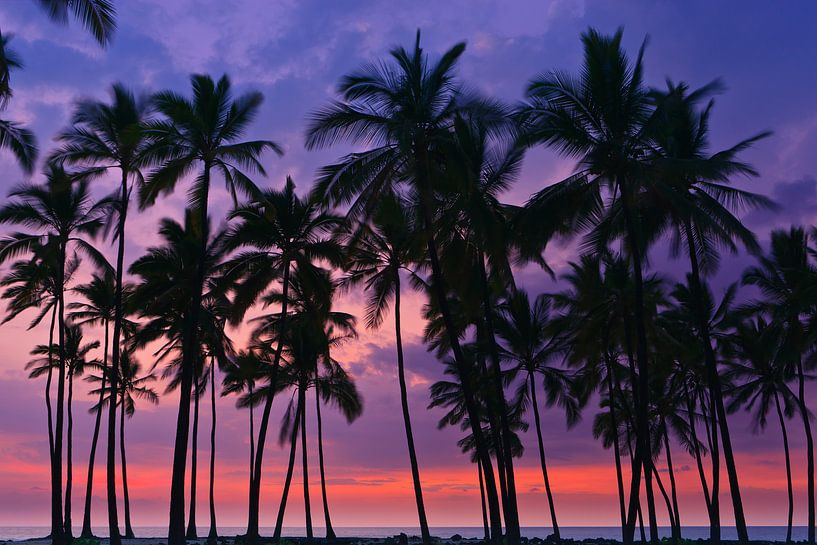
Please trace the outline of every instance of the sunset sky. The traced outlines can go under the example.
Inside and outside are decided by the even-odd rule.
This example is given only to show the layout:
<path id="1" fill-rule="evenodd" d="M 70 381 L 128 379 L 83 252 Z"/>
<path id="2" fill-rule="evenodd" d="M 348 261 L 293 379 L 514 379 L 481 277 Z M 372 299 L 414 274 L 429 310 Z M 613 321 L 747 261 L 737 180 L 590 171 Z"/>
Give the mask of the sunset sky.
<path id="1" fill-rule="evenodd" d="M 190 73 L 229 74 L 239 91 L 260 90 L 266 99 L 248 137 L 275 139 L 287 152 L 281 159 L 269 154 L 264 162 L 270 176 L 255 182 L 279 188 L 290 174 L 301 192 L 307 192 L 317 168 L 351 150 L 342 146 L 310 153 L 302 146 L 306 115 L 332 98 L 338 78 L 367 61 L 383 58 L 394 44 L 410 45 L 420 27 L 425 48 L 435 55 L 462 39 L 468 43 L 459 72 L 470 87 L 511 102 L 521 100 L 527 80 L 552 68 L 577 71 L 581 60 L 579 34 L 591 25 L 609 33 L 623 25 L 625 45 L 634 55 L 643 38 L 650 36 L 645 59 L 648 84 L 660 86 L 667 77 L 699 86 L 721 76 L 728 90 L 718 98 L 712 122 L 713 147 L 723 147 L 768 128 L 776 133 L 745 154 L 762 175 L 746 185 L 779 201 L 780 212 L 751 213 L 746 220 L 764 242 L 771 228 L 813 222 L 817 213 L 817 44 L 811 36 L 817 20 L 817 3 L 533 0 L 506 2 L 471 1 L 153 0 L 117 1 L 119 27 L 112 45 L 104 51 L 75 24 L 68 28 L 53 25 L 31 0 L 6 0 L 0 3 L 0 30 L 16 34 L 12 43 L 26 65 L 13 75 L 14 98 L 1 117 L 25 123 L 36 132 L 44 156 L 53 145 L 52 136 L 68 122 L 73 101 L 80 97 L 105 98 L 111 83 L 120 81 L 144 93 L 169 88 L 188 95 Z M 365 402 L 364 415 L 350 426 L 328 409 L 324 425 L 330 505 L 335 526 L 389 526 L 417 524 L 400 408 L 390 321 L 379 331 L 368 331 L 336 354 L 359 384 Z M 26 330 L 28 315 L 0 329 L 0 526 L 49 524 L 48 449 L 42 381 L 28 380 L 23 369 L 32 345 L 47 341 L 46 329 Z M 476 470 L 457 449 L 458 430 L 436 430 L 439 411 L 426 411 L 429 385 L 441 377 L 441 366 L 420 343 L 422 297 L 415 294 L 405 296 L 404 323 L 413 422 L 430 526 L 481 525 Z M 589 406 L 580 425 L 568 431 L 558 410 L 546 412 L 543 426 L 560 523 L 566 526 L 618 524 L 613 457 L 593 439 L 589 426 L 597 408 Z M 135 526 L 166 525 L 177 397 L 168 394 L 157 407 L 140 406 L 127 426 L 128 466 Z M 785 479 L 780 433 L 775 420 L 758 436 L 743 414 L 730 419 L 749 524 L 785 525 Z M 248 413 L 234 408 L 234 398 L 218 400 L 217 505 L 220 526 L 246 524 Z M 529 451 L 517 462 L 522 525 L 543 526 L 549 522 L 532 429 L 524 438 Z M 506 201 L 521 204 L 533 192 L 570 174 L 574 165 L 549 151 L 533 150 Z M 277 444 L 278 425 L 286 400 L 277 399 L 265 458 L 261 526 L 273 525 L 288 452 Z M 129 219 L 126 257 L 130 262 L 158 241 L 157 222 L 161 217 L 182 217 L 184 190 Z M 80 521 L 87 457 L 93 423 L 86 385 L 79 386 L 75 410 L 75 521 Z M 692 459 L 675 450 L 683 524 L 707 525 L 705 508 Z M 795 524 L 805 522 L 805 463 L 801 423 L 795 419 L 791 425 L 796 487 Z M 726 257 L 713 284 L 719 292 L 752 261 L 747 256 Z M 533 292 L 556 289 L 557 284 L 536 268 L 518 270 L 518 281 Z M 0 191 L 3 195 L 24 177 L 8 153 L 0 153 Z M 661 246 L 652 253 L 650 267 L 675 278 L 687 271 L 685 262 L 670 260 Z M 100 450 L 95 495 L 95 524 L 104 524 L 104 453 Z M 201 431 L 199 523 L 206 523 L 206 433 Z M 569 243 L 548 249 L 549 263 L 558 274 L 576 254 Z M 285 525 L 301 525 L 303 512 L 299 485 L 292 496 Z M 219 181 L 212 198 L 214 220 L 222 219 L 229 199 Z M 361 314 L 361 294 L 352 293 L 337 303 L 337 309 Z M 312 473 L 314 508 L 320 506 L 316 466 Z M 114 177 L 97 185 L 99 196 L 115 188 Z M 209 405 L 203 403 L 202 431 L 209 429 Z M 722 510 L 726 524 L 731 524 L 731 510 L 725 500 Z M 247 331 L 236 330 L 233 337 L 241 345 Z M 98 244 L 112 256 L 109 240 Z"/>

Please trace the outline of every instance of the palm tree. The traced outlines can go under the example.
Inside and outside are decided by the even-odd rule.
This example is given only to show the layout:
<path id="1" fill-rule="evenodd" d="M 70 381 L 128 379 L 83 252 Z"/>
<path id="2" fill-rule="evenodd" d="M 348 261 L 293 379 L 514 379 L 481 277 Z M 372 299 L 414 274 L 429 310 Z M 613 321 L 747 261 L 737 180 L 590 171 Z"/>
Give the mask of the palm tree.
<path id="1" fill-rule="evenodd" d="M 171 91 L 160 92 L 153 97 L 154 106 L 165 118 L 146 123 L 146 132 L 153 143 L 151 157 L 161 160 L 161 164 L 140 188 L 141 207 L 151 206 L 160 195 L 172 192 L 180 180 L 201 167 L 189 192 L 189 203 L 199 227 L 199 258 L 195 261 L 203 267 L 207 242 L 205 225 L 208 217 L 208 203 L 213 169 L 221 173 L 233 198 L 237 200 L 237 191 L 253 196 L 258 190 L 241 168 L 266 175 L 259 158 L 267 148 L 281 154 L 278 144 L 267 140 L 243 141 L 239 140 L 256 115 L 263 98 L 257 91 L 233 98 L 229 79 L 224 75 L 216 82 L 207 75 L 192 75 L 191 79 L 193 98 L 189 99 Z M 190 396 L 198 350 L 197 331 L 205 275 L 202 268 L 192 280 L 193 289 L 185 325 L 180 398 L 171 483 L 168 545 L 179 545 L 185 543 L 184 514 L 184 486 L 189 423 Z"/>
<path id="2" fill-rule="evenodd" d="M 647 130 L 653 142 L 650 158 L 653 175 L 647 190 L 646 207 L 663 215 L 663 226 L 653 229 L 652 237 L 666 229 L 671 231 L 671 247 L 676 254 L 682 245 L 686 247 L 691 269 L 690 287 L 699 305 L 697 312 L 698 328 L 717 414 L 739 539 L 744 542 L 748 540 L 738 479 L 724 405 L 722 388 L 702 302 L 701 277 L 717 269 L 719 246 L 736 253 L 740 244 L 752 252 L 760 251 L 754 235 L 733 213 L 742 210 L 756 208 L 769 208 L 773 206 L 768 198 L 729 186 L 730 178 L 737 175 L 758 176 L 753 168 L 739 159 L 739 154 L 770 133 L 764 132 L 742 141 L 727 149 L 711 154 L 708 140 L 709 120 L 714 103 L 711 99 L 704 109 L 699 111 L 697 104 L 718 90 L 721 85 L 716 81 L 690 93 L 686 84 L 673 84 L 670 80 L 665 91 L 652 91 L 652 99 L 657 108 Z"/>
<path id="3" fill-rule="evenodd" d="M 579 166 L 576 174 L 537 193 L 528 204 L 532 227 L 538 223 L 547 237 L 552 231 L 591 228 L 587 241 L 595 246 L 604 245 L 609 239 L 605 220 L 614 212 L 624 223 L 624 242 L 631 261 L 635 302 L 634 308 L 635 350 L 639 383 L 633 385 L 636 393 L 636 445 L 627 522 L 624 543 L 632 543 L 642 468 L 646 480 L 652 474 L 649 446 L 648 410 L 649 404 L 649 377 L 648 348 L 644 316 L 643 270 L 645 253 L 636 201 L 639 187 L 643 182 L 643 158 L 647 145 L 643 130 L 651 111 L 643 81 L 643 44 L 632 64 L 621 46 L 622 30 L 606 37 L 593 28 L 583 33 L 584 63 L 578 78 L 558 71 L 543 75 L 530 83 L 527 90 L 528 102 L 522 113 L 530 141 L 552 145 L 565 155 L 577 158 Z M 601 194 L 606 187 L 611 202 L 605 207 Z M 652 505 L 651 488 L 647 487 L 647 500 Z"/>
<path id="4" fill-rule="evenodd" d="M 33 170 L 37 155 L 37 148 L 34 134 L 17 123 L 0 119 L 0 149 L 5 148 L 12 152 L 24 172 L 29 173 Z M 22 62 L 16 52 L 7 46 L 14 35 L 0 33 L 0 111 L 4 110 L 12 96 L 12 90 L 10 84 L 10 78 L 11 70 L 22 68 Z"/>
<path id="5" fill-rule="evenodd" d="M 760 299 L 750 304 L 751 308 L 765 315 L 782 329 L 782 350 L 779 356 L 784 363 L 797 378 L 798 390 L 797 399 L 806 437 L 808 513 L 808 540 L 812 545 L 815 541 L 815 520 L 814 443 L 805 389 L 806 376 L 803 358 L 808 349 L 809 334 L 807 321 L 814 311 L 817 291 L 817 270 L 809 261 L 809 237 L 803 228 L 793 227 L 788 231 L 778 230 L 772 231 L 769 255 L 758 257 L 758 264 L 743 271 L 743 284 L 756 286 L 762 294 Z"/>
<path id="6" fill-rule="evenodd" d="M 451 137 L 450 131 L 457 114 L 480 116 L 489 127 L 491 121 L 505 123 L 504 112 L 485 101 L 466 96 L 455 82 L 454 69 L 465 48 L 465 43 L 458 44 L 444 53 L 438 61 L 430 64 L 420 45 L 419 31 L 413 49 L 395 48 L 391 51 L 392 64 L 372 64 L 343 78 L 338 87 L 342 99 L 315 113 L 310 121 L 306 142 L 310 149 L 346 140 L 367 145 L 368 151 L 348 155 L 337 164 L 323 168 L 314 192 L 317 198 L 329 205 L 350 204 L 350 217 L 365 217 L 384 195 L 408 188 L 415 197 L 421 220 L 420 226 L 432 273 L 434 296 L 439 306 L 454 357 L 463 377 L 467 377 L 470 369 L 465 360 L 447 298 L 448 288 L 442 270 L 434 226 L 437 209 L 435 183 L 439 162 L 436 154 Z M 486 476 L 485 483 L 491 514 L 492 539 L 498 540 L 502 533 L 496 484 L 487 445 L 480 426 L 479 408 L 469 380 L 466 380 L 465 400 L 476 443 L 476 449 Z M 515 528 L 511 528 L 511 540 L 516 542 Z"/>
<path id="7" fill-rule="evenodd" d="M 381 325 L 388 309 L 393 304 L 394 321 L 397 361 L 397 371 L 403 419 L 418 515 L 423 543 L 429 545 L 431 540 L 425 509 L 408 403 L 402 335 L 401 316 L 401 272 L 409 271 L 407 267 L 421 259 L 422 248 L 418 244 L 419 239 L 415 236 L 411 219 L 396 196 L 382 200 L 370 224 L 363 222 L 350 241 L 351 253 L 347 281 L 352 285 L 363 284 L 368 295 L 365 317 L 367 327 L 376 328 Z"/>
<path id="8" fill-rule="evenodd" d="M 573 425 L 580 419 L 579 401 L 573 394 L 573 387 L 570 375 L 553 364 L 563 350 L 562 339 L 558 331 L 554 332 L 551 322 L 551 299 L 545 294 L 538 296 L 532 304 L 526 291 L 517 290 L 510 294 L 500 310 L 500 318 L 496 324 L 497 332 L 504 342 L 503 359 L 512 362 L 509 381 L 521 374 L 522 380 L 518 385 L 515 404 L 529 405 L 533 408 L 541 468 L 550 511 L 551 520 L 554 536 L 557 541 L 561 540 L 546 461 L 537 393 L 537 375 L 541 375 L 547 406 L 558 405 L 564 409 L 569 427 Z"/>
<path id="9" fill-rule="evenodd" d="M 256 389 L 256 384 L 262 380 L 263 362 L 257 349 L 251 349 L 244 351 L 239 351 L 233 362 L 225 368 L 221 394 L 223 396 L 232 394 L 241 395 L 236 406 L 249 408 L 249 441 L 250 445 L 249 468 L 249 482 L 253 481 L 253 464 L 255 453 L 254 410 L 256 399 L 255 393 Z"/>
<path id="10" fill-rule="evenodd" d="M 274 302 L 280 303 L 278 330 L 265 332 L 271 336 L 257 339 L 258 344 L 272 348 L 272 342 L 278 341 L 272 356 L 270 369 L 265 371 L 269 384 L 264 390 L 264 405 L 256 443 L 253 476 L 250 488 L 247 540 L 250 544 L 257 542 L 263 455 L 272 404 L 278 388 L 275 384 L 280 363 L 289 311 L 291 277 L 298 274 L 304 280 L 319 273 L 314 261 L 325 261 L 335 266 L 343 265 L 343 252 L 339 243 L 330 236 L 341 224 L 341 217 L 322 211 L 317 203 L 298 197 L 292 178 L 288 178 L 283 190 L 263 190 L 248 202 L 236 208 L 229 216 L 235 221 L 227 235 L 227 248 L 240 251 L 225 267 L 225 277 L 236 284 L 232 307 L 231 322 L 239 323 L 249 307 L 259 302 L 264 306 Z M 281 293 L 273 295 L 273 288 L 280 281 Z"/>
<path id="11" fill-rule="evenodd" d="M 736 384 L 730 394 L 732 399 L 726 408 L 732 413 L 743 406 L 745 410 L 753 412 L 752 420 L 755 433 L 766 428 L 768 415 L 774 406 L 781 428 L 784 451 L 787 481 L 788 505 L 787 530 L 786 542 L 791 544 L 794 505 L 791 463 L 786 419 L 793 416 L 798 403 L 797 396 L 791 389 L 788 383 L 791 378 L 790 368 L 778 357 L 781 351 L 781 329 L 774 324 L 768 324 L 761 316 L 738 324 L 728 343 L 730 359 L 728 363 L 727 378 Z"/>
<path id="12" fill-rule="evenodd" d="M 112 85 L 110 103 L 93 100 L 81 100 L 76 104 L 70 127 L 61 132 L 56 139 L 62 144 L 50 157 L 51 162 L 58 165 L 71 165 L 94 173 L 118 168 L 121 174 L 119 194 L 116 199 L 116 205 L 111 207 L 110 225 L 114 225 L 114 232 L 117 243 L 117 253 L 114 285 L 113 347 L 110 378 L 112 389 L 118 390 L 118 374 L 124 322 L 123 301 L 124 294 L 123 283 L 126 222 L 133 183 L 143 181 L 141 170 L 147 162 L 146 150 L 148 142 L 142 126 L 147 120 L 150 112 L 147 101 L 137 97 L 120 83 Z M 113 545 L 119 543 L 116 498 L 115 473 L 116 414 L 115 406 L 110 406 L 107 424 L 107 498 L 109 529 Z"/>
<path id="13" fill-rule="evenodd" d="M 62 24 L 68 24 L 69 11 L 101 46 L 105 47 L 109 44 L 116 29 L 116 10 L 112 0 L 36 0 L 52 21 Z"/>
<path id="14" fill-rule="evenodd" d="M 93 204 L 90 196 L 87 178 L 70 173 L 57 166 L 51 166 L 46 169 L 46 184 L 24 184 L 16 187 L 10 193 L 11 201 L 0 210 L 0 224 L 16 224 L 34 229 L 33 233 L 16 232 L 6 237 L 0 244 L 0 263 L 32 251 L 42 245 L 44 241 L 53 241 L 56 253 L 56 273 L 55 292 L 57 296 L 57 323 L 59 354 L 57 401 L 54 435 L 54 446 L 51 472 L 52 488 L 52 539 L 57 545 L 69 538 L 64 531 L 62 487 L 62 448 L 64 421 L 65 381 L 67 368 L 66 351 L 65 289 L 67 265 L 70 261 L 69 252 L 81 252 L 91 259 L 103 271 L 110 266 L 103 256 L 88 242 L 81 237 L 93 236 L 100 230 L 109 203 L 106 199 Z"/>

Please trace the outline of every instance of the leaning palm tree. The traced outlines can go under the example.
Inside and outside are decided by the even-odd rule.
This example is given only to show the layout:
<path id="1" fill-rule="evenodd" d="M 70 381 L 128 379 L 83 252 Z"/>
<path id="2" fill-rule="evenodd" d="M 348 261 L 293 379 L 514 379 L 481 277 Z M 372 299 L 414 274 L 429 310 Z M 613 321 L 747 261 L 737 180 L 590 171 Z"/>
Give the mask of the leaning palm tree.
<path id="1" fill-rule="evenodd" d="M 806 375 L 804 362 L 810 349 L 810 325 L 807 321 L 817 307 L 817 268 L 810 261 L 809 236 L 803 228 L 793 227 L 789 230 L 776 230 L 772 232 L 769 254 L 758 257 L 758 264 L 750 267 L 743 274 L 743 284 L 757 286 L 762 296 L 748 306 L 754 310 L 761 313 L 782 329 L 782 352 L 778 355 L 798 381 L 797 401 L 804 428 L 806 439 L 807 473 L 808 537 L 809 543 L 815 543 L 815 459 L 813 434 L 805 387 Z"/>
<path id="2" fill-rule="evenodd" d="M 140 202 L 143 207 L 152 205 L 160 195 L 171 193 L 184 177 L 199 170 L 188 194 L 194 220 L 200 225 L 199 258 L 194 261 L 203 266 L 207 242 L 205 226 L 208 220 L 208 204 L 213 170 L 220 173 L 235 200 L 239 191 L 247 195 L 257 195 L 257 188 L 241 169 L 266 174 L 259 158 L 267 148 L 281 154 L 278 144 L 268 140 L 240 141 L 241 137 L 255 117 L 263 98 L 257 91 L 233 98 L 229 79 L 224 75 L 216 82 L 207 75 L 192 75 L 191 80 L 193 95 L 192 100 L 171 91 L 160 92 L 153 97 L 154 108 L 165 118 L 147 122 L 146 131 L 152 142 L 152 157 L 161 159 L 160 165 L 140 188 Z M 185 543 L 184 512 L 184 487 L 187 447 L 189 430 L 191 390 L 198 351 L 197 333 L 205 271 L 200 269 L 197 276 L 191 279 L 193 289 L 186 318 L 181 368 L 181 387 L 171 483 L 168 545 L 179 545 Z"/>
<path id="3" fill-rule="evenodd" d="M 731 413 L 743 407 L 752 413 L 753 430 L 757 432 L 765 429 L 769 412 L 775 411 L 781 428 L 787 479 L 788 507 L 786 542 L 791 544 L 794 505 L 791 461 L 786 420 L 793 417 L 797 404 L 797 395 L 791 390 L 789 383 L 791 376 L 790 370 L 778 356 L 781 351 L 781 328 L 773 324 L 769 324 L 761 316 L 738 324 L 733 334 L 728 340 L 728 357 L 727 378 L 735 385 L 730 393 L 731 399 L 727 407 Z"/>
<path id="4" fill-rule="evenodd" d="M 249 473 L 250 483 L 253 479 L 253 463 L 255 454 L 254 408 L 257 400 L 254 394 L 258 383 L 262 380 L 262 369 L 263 363 L 258 348 L 254 347 L 245 351 L 239 351 L 234 360 L 224 369 L 221 396 L 234 395 L 241 396 L 236 403 L 239 407 L 249 407 L 249 443 L 250 447 L 249 466 Z"/>
<path id="5" fill-rule="evenodd" d="M 411 272 L 408 267 L 422 258 L 422 250 L 415 235 L 411 219 L 395 195 L 382 200 L 370 223 L 363 223 L 357 228 L 350 241 L 350 252 L 347 281 L 351 285 L 363 284 L 368 297 L 365 315 L 367 328 L 376 328 L 381 325 L 389 308 L 393 304 L 398 379 L 403 419 L 418 515 L 423 543 L 428 545 L 431 540 L 426 514 L 409 410 L 402 337 L 401 312 L 401 273 Z"/>
<path id="6" fill-rule="evenodd" d="M 643 83 L 643 45 L 635 61 L 631 62 L 622 47 L 622 29 L 611 36 L 604 36 L 593 28 L 582 34 L 585 60 L 578 78 L 562 72 L 552 72 L 532 80 L 527 89 L 528 103 L 521 113 L 531 142 L 551 145 L 564 154 L 579 160 L 576 174 L 537 193 L 529 201 L 530 225 L 546 237 L 553 232 L 569 232 L 591 227 L 587 241 L 595 246 L 606 244 L 608 240 L 605 218 L 610 218 L 610 208 L 603 199 L 604 189 L 609 193 L 608 205 L 619 204 L 618 213 L 625 226 L 623 239 L 631 262 L 635 300 L 634 311 L 635 351 L 639 382 L 633 386 L 636 390 L 636 446 L 624 543 L 632 543 L 642 470 L 646 480 L 652 472 L 649 450 L 649 359 L 644 313 L 643 267 L 646 258 L 636 201 L 643 178 L 643 157 L 648 144 L 644 136 L 644 125 L 649 118 L 651 110 Z M 648 503 L 653 501 L 647 486 Z"/>
<path id="7" fill-rule="evenodd" d="M 441 162 L 437 156 L 442 144 L 450 139 L 450 130 L 457 115 L 480 116 L 489 127 L 498 122 L 504 127 L 506 122 L 504 115 L 494 104 L 465 95 L 455 81 L 454 70 L 466 44 L 461 43 L 448 50 L 436 62 L 430 63 L 420 44 L 419 30 L 413 49 L 398 47 L 391 50 L 391 63 L 370 64 L 361 70 L 344 77 L 337 88 L 342 98 L 312 115 L 306 141 L 307 148 L 317 148 L 345 140 L 367 145 L 368 151 L 348 155 L 337 164 L 323 168 L 313 194 L 328 205 L 350 204 L 349 216 L 357 219 L 367 216 L 384 195 L 406 190 L 415 197 L 420 216 L 420 231 L 427 252 L 433 279 L 433 293 L 442 315 L 454 359 L 461 368 L 461 375 L 466 378 L 470 370 L 465 359 L 447 297 L 448 289 L 442 269 L 434 225 L 437 208 L 435 182 Z M 497 491 L 489 452 L 480 424 L 479 407 L 470 381 L 466 380 L 465 398 L 476 443 L 476 450 L 485 471 L 485 483 L 491 514 L 492 539 L 498 540 L 502 532 Z M 516 528 L 510 528 L 511 540 L 516 542 Z"/>
<path id="8" fill-rule="evenodd" d="M 248 309 L 257 303 L 266 306 L 273 302 L 281 305 L 275 332 L 270 330 L 256 342 L 267 347 L 271 355 L 270 366 L 265 372 L 269 384 L 264 388 L 263 409 L 256 442 L 254 466 L 250 488 L 247 539 L 251 544 L 257 542 L 263 456 L 272 404 L 278 388 L 275 383 L 282 356 L 283 343 L 289 312 L 291 279 L 296 275 L 304 279 L 320 276 L 316 261 L 324 261 L 338 267 L 343 263 L 343 251 L 339 243 L 330 236 L 341 226 L 341 218 L 331 213 L 322 211 L 317 203 L 298 197 L 292 178 L 288 178 L 282 190 L 265 190 L 235 209 L 230 216 L 235 221 L 227 235 L 227 247 L 238 252 L 225 266 L 225 279 L 235 284 L 231 321 L 238 324 Z M 280 294 L 274 293 L 280 281 Z M 276 349 L 271 348 L 277 340 Z"/>
<path id="9" fill-rule="evenodd" d="M 574 425 L 580 418 L 579 401 L 575 395 L 571 377 L 565 370 L 555 365 L 564 349 L 561 333 L 554 329 L 551 319 L 551 299 L 545 294 L 538 296 L 532 304 L 526 292 L 522 290 L 517 290 L 510 294 L 500 310 L 496 331 L 504 343 L 502 354 L 504 360 L 511 362 L 512 366 L 507 381 L 521 375 L 515 403 L 525 407 L 529 404 L 533 410 L 541 468 L 549 507 L 554 537 L 557 541 L 561 539 L 546 461 L 541 425 L 539 402 L 537 398 L 537 378 L 541 377 L 546 406 L 550 407 L 557 405 L 565 410 L 568 426 Z"/>
<path id="10" fill-rule="evenodd" d="M 133 184 L 144 180 L 140 169 L 146 165 L 147 140 L 142 126 L 149 117 L 148 101 L 137 97 L 120 83 L 112 86 L 110 103 L 88 99 L 79 101 L 75 107 L 70 127 L 61 132 L 56 139 L 62 144 L 50 157 L 51 162 L 58 165 L 69 165 L 91 172 L 99 172 L 115 169 L 120 171 L 121 177 L 120 187 L 115 206 L 111 207 L 109 226 L 114 226 L 114 235 L 117 242 L 117 254 L 115 272 L 112 351 L 110 380 L 113 390 L 118 389 L 118 373 L 124 321 L 123 303 L 124 291 L 123 284 L 126 222 Z M 110 406 L 107 425 L 107 502 L 110 534 L 114 545 L 118 543 L 118 527 L 115 476 L 116 411 L 114 406 Z M 90 525 L 83 531 L 90 532 Z"/>
<path id="11" fill-rule="evenodd" d="M 10 150 L 24 171 L 28 174 L 33 170 L 37 154 L 36 140 L 32 132 L 15 122 L 0 119 L 0 149 Z M 7 47 L 13 35 L 0 33 L 0 111 L 5 109 L 12 95 L 12 90 L 10 86 L 10 74 L 13 69 L 18 69 L 22 67 L 22 62 L 14 50 Z"/>
<path id="12" fill-rule="evenodd" d="M 104 199 L 95 203 L 91 200 L 87 178 L 70 173 L 57 166 L 51 166 L 46 169 L 46 182 L 42 184 L 23 184 L 13 189 L 10 194 L 12 200 L 0 209 L 0 224 L 16 224 L 33 229 L 32 233 L 16 232 L 8 236 L 0 242 L 0 263 L 32 251 L 47 241 L 54 244 L 56 277 L 55 288 L 57 299 L 57 324 L 59 355 L 57 405 L 54 433 L 54 445 L 51 471 L 52 489 L 52 540 L 59 544 L 69 537 L 64 531 L 62 487 L 62 454 L 64 427 L 65 381 L 67 368 L 66 351 L 66 326 L 65 307 L 66 273 L 72 252 L 80 252 L 91 259 L 98 268 L 105 270 L 109 268 L 108 263 L 98 250 L 83 237 L 95 236 L 103 226 L 103 221 L 109 202 Z"/>
<path id="13" fill-rule="evenodd" d="M 35 0 L 47 14 L 52 21 L 62 24 L 68 24 L 69 12 L 89 32 L 100 45 L 104 47 L 109 44 L 116 29 L 116 11 L 113 0 Z"/>

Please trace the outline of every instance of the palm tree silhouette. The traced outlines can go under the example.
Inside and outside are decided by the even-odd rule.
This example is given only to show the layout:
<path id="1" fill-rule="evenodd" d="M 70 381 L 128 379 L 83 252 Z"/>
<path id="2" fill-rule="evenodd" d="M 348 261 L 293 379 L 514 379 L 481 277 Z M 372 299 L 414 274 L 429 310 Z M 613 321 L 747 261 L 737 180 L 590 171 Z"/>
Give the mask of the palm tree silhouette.
<path id="1" fill-rule="evenodd" d="M 24 172 L 31 173 L 34 167 L 37 155 L 36 139 L 31 131 L 14 122 L 0 119 L 0 149 L 4 148 L 12 152 Z M 10 84 L 10 75 L 12 70 L 22 68 L 22 61 L 15 51 L 8 46 L 13 35 L 0 33 L 0 111 L 5 109 L 13 94 Z"/>
<path id="2" fill-rule="evenodd" d="M 106 47 L 111 41 L 116 28 L 116 11 L 113 0 L 35 0 L 47 14 L 51 20 L 60 24 L 68 24 L 69 11 L 102 47 Z"/>

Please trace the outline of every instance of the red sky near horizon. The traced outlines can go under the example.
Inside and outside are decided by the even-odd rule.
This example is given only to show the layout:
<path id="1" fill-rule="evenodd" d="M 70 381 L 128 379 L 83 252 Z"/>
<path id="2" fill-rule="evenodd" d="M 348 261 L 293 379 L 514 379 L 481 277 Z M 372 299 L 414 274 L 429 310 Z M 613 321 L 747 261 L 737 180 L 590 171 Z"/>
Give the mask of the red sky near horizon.
<path id="1" fill-rule="evenodd" d="M 490 2 L 335 3 L 250 0 L 143 0 L 118 3 L 120 28 L 110 49 L 101 50 L 80 29 L 55 26 L 30 2 L 14 1 L 0 4 L 0 30 L 15 33 L 13 44 L 26 66 L 13 74 L 14 97 L 2 118 L 23 122 L 35 130 L 44 153 L 53 145 L 51 138 L 68 120 L 73 99 L 83 96 L 103 97 L 114 80 L 146 91 L 170 88 L 187 94 L 189 72 L 230 73 L 238 91 L 260 89 L 267 98 L 248 138 L 270 138 L 285 146 L 284 158 L 266 157 L 269 178 L 257 182 L 279 187 L 289 173 L 305 193 L 317 168 L 351 150 L 339 147 L 314 153 L 302 149 L 306 114 L 328 102 L 339 77 L 366 62 L 384 58 L 392 44 L 409 44 L 419 26 L 427 50 L 435 55 L 462 38 L 469 43 L 460 71 L 463 80 L 484 92 L 512 102 L 521 99 L 526 80 L 553 67 L 575 72 L 581 64 L 579 34 L 590 25 L 608 32 L 623 24 L 627 48 L 634 53 L 646 34 L 651 35 L 646 57 L 647 83 L 661 86 L 666 75 L 699 86 L 722 76 L 729 90 L 718 100 L 712 122 L 713 147 L 724 147 L 767 128 L 776 132 L 745 155 L 762 173 L 750 186 L 782 204 L 779 213 L 753 213 L 745 218 L 765 243 L 770 228 L 813 222 L 817 213 L 817 71 L 812 70 L 817 43 L 804 39 L 817 12 L 815 5 L 807 2 L 773 6 L 760 2 L 724 3 L 584 2 L 577 0 Z M 364 415 L 351 425 L 327 409 L 324 428 L 330 506 L 335 526 L 414 526 L 416 518 L 400 410 L 391 322 L 378 331 L 360 330 L 361 336 L 336 354 L 356 380 L 364 398 Z M 48 525 L 49 478 L 43 382 L 28 380 L 24 368 L 31 347 L 48 339 L 44 328 L 26 330 L 28 316 L 0 328 L 0 526 Z M 458 430 L 437 430 L 440 411 L 427 411 L 429 385 L 443 376 L 441 366 L 422 346 L 421 296 L 411 293 L 404 302 L 404 333 L 413 421 L 430 526 L 481 526 L 476 468 L 457 449 Z M 619 523 L 613 456 L 592 438 L 591 423 L 598 408 L 590 405 L 579 425 L 569 431 L 557 410 L 546 411 L 542 429 L 561 526 L 613 526 Z M 135 526 L 163 526 L 167 519 L 170 471 L 177 398 L 163 395 L 158 408 L 141 404 L 127 426 L 129 486 Z M 764 432 L 756 435 L 744 413 L 730 418 L 747 515 L 751 525 L 785 525 L 785 477 L 780 433 L 774 418 Z M 220 526 L 245 525 L 248 466 L 248 413 L 234 408 L 234 398 L 219 398 L 216 491 Z M 532 429 L 523 437 L 527 451 L 517 463 L 522 525 L 543 526 L 550 524 Z M 278 424 L 288 399 L 276 399 L 264 467 L 261 525 L 273 526 L 289 450 L 277 444 Z M 536 190 L 569 174 L 574 165 L 548 151 L 534 150 L 506 200 L 520 204 Z M 128 261 L 156 242 L 157 220 L 166 216 L 179 218 L 184 206 L 184 189 L 128 221 Z M 83 384 L 76 393 L 74 519 L 80 523 L 88 449 L 94 419 L 86 412 L 92 403 Z M 683 525 L 708 524 L 693 459 L 673 444 Z M 805 524 L 805 468 L 802 426 L 796 418 L 789 422 L 795 474 L 795 524 Z M 206 522 L 209 398 L 202 401 L 199 455 L 199 525 Z M 528 267 L 517 272 L 518 281 L 534 294 L 559 287 L 541 271 Z M 714 284 L 717 291 L 736 279 L 751 258 L 726 256 Z M 99 451 L 94 502 L 94 525 L 104 525 L 104 452 Z M 301 472 L 297 466 L 285 525 L 302 525 Z M 653 252 L 651 267 L 675 278 L 687 271 L 684 261 L 672 261 L 661 247 Z M 23 175 L 6 153 L 0 154 L 0 193 L 5 194 Z M 577 253 L 567 242 L 548 251 L 547 259 L 558 274 Z M 310 449 L 313 514 L 316 524 L 322 522 L 316 452 Z M 361 316 L 362 294 L 350 293 L 335 305 Z M 215 219 L 226 211 L 226 196 L 219 186 L 213 197 Z M 724 524 L 732 523 L 725 474 L 722 482 Z M 113 188 L 114 179 L 99 184 L 100 195 Z M 666 510 L 658 496 L 659 520 L 666 521 Z M 310 441 L 314 441 L 314 420 L 307 421 Z M 239 346 L 247 331 L 233 331 Z M 150 366 L 149 353 L 139 359 Z M 108 241 L 99 245 L 110 254 Z"/>

